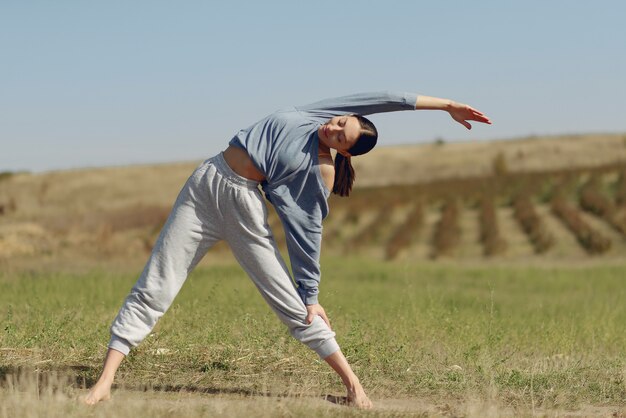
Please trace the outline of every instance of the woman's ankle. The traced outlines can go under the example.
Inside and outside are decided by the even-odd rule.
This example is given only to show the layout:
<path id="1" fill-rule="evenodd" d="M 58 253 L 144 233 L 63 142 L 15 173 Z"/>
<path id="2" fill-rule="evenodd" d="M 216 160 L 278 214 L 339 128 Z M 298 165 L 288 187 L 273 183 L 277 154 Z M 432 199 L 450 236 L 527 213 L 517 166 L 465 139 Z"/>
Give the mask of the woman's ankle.
<path id="1" fill-rule="evenodd" d="M 99 377 L 99 378 L 96 384 L 105 384 L 109 386 L 111 386 L 114 380 L 115 375 L 103 374 Z"/>
<path id="2" fill-rule="evenodd" d="M 347 380 L 343 382 L 347 390 L 352 391 L 362 387 L 360 382 L 357 376 L 355 375 L 349 377 L 348 380 Z"/>

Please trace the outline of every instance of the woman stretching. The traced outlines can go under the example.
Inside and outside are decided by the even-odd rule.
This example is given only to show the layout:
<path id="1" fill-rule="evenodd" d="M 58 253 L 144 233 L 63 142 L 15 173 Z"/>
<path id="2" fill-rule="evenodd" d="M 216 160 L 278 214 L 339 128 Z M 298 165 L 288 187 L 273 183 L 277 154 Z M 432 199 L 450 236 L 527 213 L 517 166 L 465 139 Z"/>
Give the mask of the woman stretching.
<path id="1" fill-rule="evenodd" d="M 278 111 L 236 134 L 225 151 L 203 162 L 194 172 L 183 187 L 163 228 L 143 272 L 129 294 L 111 327 L 111 337 L 101 376 L 85 398 L 88 405 L 110 398 L 110 389 L 117 369 L 126 355 L 145 338 L 172 303 L 188 275 L 213 244 L 225 240 L 266 301 L 294 337 L 312 349 L 338 373 L 347 389 L 347 401 L 358 408 L 371 408 L 372 404 L 336 342 L 328 317 L 318 301 L 320 274 L 319 258 L 322 234 L 322 221 L 328 214 L 327 200 L 331 192 L 344 196 L 349 195 L 355 177 L 349 158 L 369 152 L 377 142 L 377 129 L 363 115 L 404 110 L 435 109 L 448 111 L 453 119 L 470 129 L 469 121 L 492 123 L 482 113 L 466 105 L 443 99 L 406 93 L 380 92 L 348 96 Z M 294 277 L 293 281 L 281 256 L 267 221 L 267 210 L 259 185 L 281 218 Z M 330 149 L 336 150 L 334 164 Z"/>

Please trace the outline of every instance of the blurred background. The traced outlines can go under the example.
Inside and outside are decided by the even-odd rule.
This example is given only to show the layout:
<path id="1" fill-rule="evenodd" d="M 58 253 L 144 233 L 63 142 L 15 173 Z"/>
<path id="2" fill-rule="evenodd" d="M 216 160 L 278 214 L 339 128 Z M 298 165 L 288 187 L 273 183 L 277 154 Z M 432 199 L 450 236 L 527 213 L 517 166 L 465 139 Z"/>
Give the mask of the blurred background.
<path id="1" fill-rule="evenodd" d="M 331 214 L 325 223 L 325 251 L 356 252 L 383 259 L 532 260 L 588 259 L 588 255 L 620 258 L 624 253 L 624 162 L 626 158 L 626 53 L 626 31 L 622 22 L 626 7 L 622 2 L 573 3 L 564 1 L 511 3 L 423 2 L 233 2 L 192 1 L 176 4 L 164 1 L 110 2 L 4 2 L 0 7 L 0 47 L 4 53 L 0 73 L 0 257 L 5 264 L 60 259 L 145 259 L 180 187 L 198 162 L 224 149 L 234 133 L 279 108 L 362 91 L 399 90 L 450 98 L 476 106 L 493 120 L 493 126 L 476 126 L 469 132 L 441 112 L 405 112 L 372 116 L 380 131 L 382 147 L 356 161 L 358 177 L 354 200 L 331 199 Z M 273 213 L 270 219 L 280 242 L 280 226 Z"/>

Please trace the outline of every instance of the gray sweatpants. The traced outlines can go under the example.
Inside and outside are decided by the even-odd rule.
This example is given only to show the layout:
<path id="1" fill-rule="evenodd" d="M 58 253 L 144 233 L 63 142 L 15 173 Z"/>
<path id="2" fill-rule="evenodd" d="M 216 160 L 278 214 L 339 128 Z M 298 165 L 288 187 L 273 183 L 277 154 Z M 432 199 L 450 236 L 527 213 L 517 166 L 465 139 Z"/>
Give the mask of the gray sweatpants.
<path id="1" fill-rule="evenodd" d="M 214 244 L 222 239 L 228 242 L 237 260 L 248 274 L 266 301 L 280 319 L 289 329 L 291 335 L 312 349 L 323 359 L 340 349 L 334 334 L 318 315 L 310 325 L 306 323 L 307 309 L 298 295 L 285 263 L 280 255 L 267 221 L 267 209 L 257 182 L 241 177 L 231 170 L 221 153 L 201 164 L 190 177 L 181 191 L 153 249 L 152 253 L 141 275 L 129 294 L 111 327 L 111 339 L 109 347 L 126 354 L 149 334 L 159 318 L 166 312 L 191 271 Z"/>

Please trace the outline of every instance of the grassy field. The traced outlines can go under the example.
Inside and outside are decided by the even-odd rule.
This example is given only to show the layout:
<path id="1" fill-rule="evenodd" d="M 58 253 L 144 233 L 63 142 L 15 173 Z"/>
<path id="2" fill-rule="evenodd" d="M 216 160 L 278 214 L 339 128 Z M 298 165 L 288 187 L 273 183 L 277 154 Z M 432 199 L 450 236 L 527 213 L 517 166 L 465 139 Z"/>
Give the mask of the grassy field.
<path id="1" fill-rule="evenodd" d="M 375 402 L 376 410 L 364 414 L 335 404 L 344 391 L 336 375 L 314 354 L 291 338 L 221 243 L 207 255 L 156 329 L 129 357 L 120 370 L 113 401 L 89 410 L 76 402 L 97 377 L 108 340 L 108 327 L 147 257 L 177 194 L 196 163 L 72 170 L 47 173 L 0 173 L 0 418 L 20 416 L 163 416 L 599 416 L 626 417 L 626 156 L 625 134 L 596 134 L 454 144 L 445 142 L 379 149 L 354 161 L 358 176 L 354 195 L 348 199 L 330 198 L 331 213 L 324 223 L 322 302 L 330 316 L 340 344 Z M 283 251 L 284 235 L 272 210 L 268 220 Z"/>
<path id="2" fill-rule="evenodd" d="M 371 416 L 413 415 L 418 416 L 580 415 L 621 416 L 626 412 L 626 289 L 624 282 L 626 264 L 579 267 L 511 267 L 492 265 L 470 267 L 441 262 L 391 263 L 366 259 L 325 257 L 323 264 L 322 302 L 326 307 L 343 350 L 378 407 Z M 149 411 L 152 416 L 242 415 L 265 416 L 352 416 L 358 413 L 322 399 L 344 394 L 338 378 L 314 354 L 291 338 L 238 266 L 227 264 L 194 271 L 172 307 L 142 345 L 131 354 L 120 370 L 114 401 L 100 408 L 84 409 L 75 400 L 97 376 L 108 338 L 108 327 L 135 278 L 135 273 L 94 270 L 87 274 L 4 272 L 0 277 L 0 416 L 130 416 Z"/>

